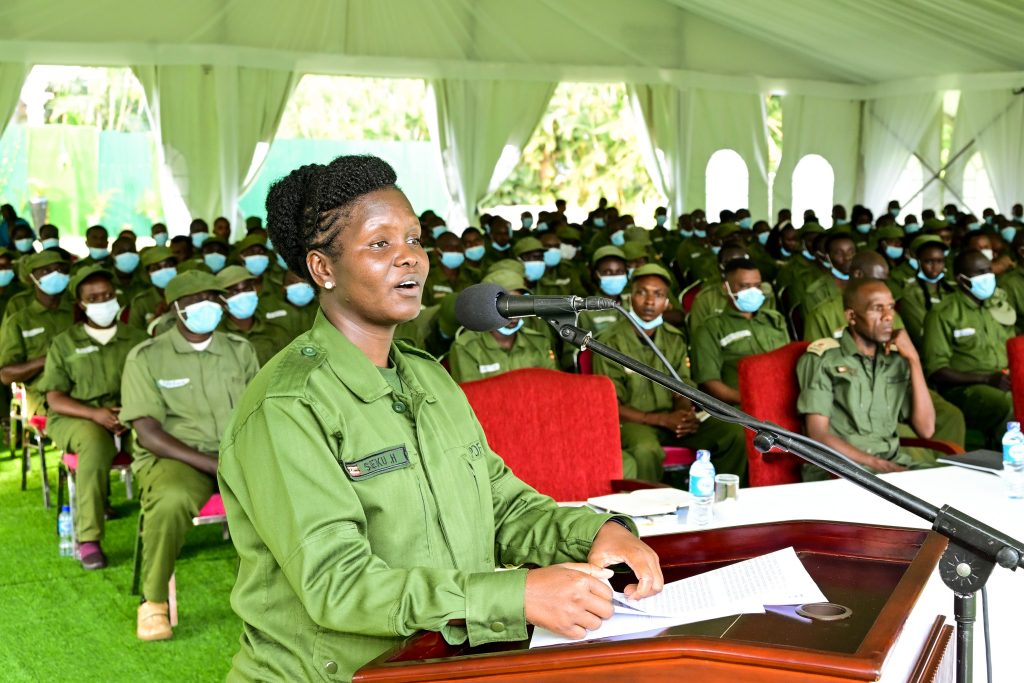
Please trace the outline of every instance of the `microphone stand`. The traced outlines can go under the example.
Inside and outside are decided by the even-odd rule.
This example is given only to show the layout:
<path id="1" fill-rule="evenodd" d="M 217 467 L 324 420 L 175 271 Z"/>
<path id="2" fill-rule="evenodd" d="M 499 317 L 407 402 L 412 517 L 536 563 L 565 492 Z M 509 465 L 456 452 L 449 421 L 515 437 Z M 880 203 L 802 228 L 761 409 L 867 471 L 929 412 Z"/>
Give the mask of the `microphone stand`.
<path id="1" fill-rule="evenodd" d="M 717 419 L 740 425 L 755 433 L 754 446 L 761 453 L 780 448 L 857 485 L 929 522 L 933 529 L 949 541 L 938 567 L 941 579 L 954 593 L 954 613 L 957 626 L 957 683 L 970 683 L 973 679 L 973 626 L 976 610 L 976 593 L 983 588 L 996 563 L 1011 570 L 1024 566 L 1024 544 L 948 505 L 939 508 L 870 473 L 837 451 L 810 438 L 757 419 L 734 407 L 648 366 L 594 339 L 592 333 L 576 327 L 577 317 L 574 311 L 562 314 L 545 316 L 545 320 L 555 329 L 561 339 L 581 349 L 587 349 L 635 372 L 685 398 Z"/>

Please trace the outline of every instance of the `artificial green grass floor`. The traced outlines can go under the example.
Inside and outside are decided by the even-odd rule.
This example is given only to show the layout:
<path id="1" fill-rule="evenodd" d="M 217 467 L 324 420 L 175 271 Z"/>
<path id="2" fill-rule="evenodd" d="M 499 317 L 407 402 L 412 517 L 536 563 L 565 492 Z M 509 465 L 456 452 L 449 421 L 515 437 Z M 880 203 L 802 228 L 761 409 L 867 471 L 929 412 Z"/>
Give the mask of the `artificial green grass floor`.
<path id="1" fill-rule="evenodd" d="M 118 476 L 113 473 L 111 501 L 120 516 L 107 522 L 104 549 L 110 564 L 105 570 L 85 572 L 76 559 L 59 557 L 55 508 L 43 509 L 38 457 L 34 457 L 26 491 L 21 491 L 19 461 L 8 459 L 6 446 L 0 452 L 0 681 L 6 683 L 48 681 L 62 682 L 223 681 L 237 648 L 241 627 L 228 602 L 238 560 L 230 541 L 222 540 L 220 524 L 192 528 L 176 567 L 179 622 L 170 641 L 143 643 L 135 637 L 137 597 L 130 595 L 133 545 L 138 519 L 138 500 L 128 501 Z M 49 474 L 54 506 L 56 502 L 57 467 L 51 466 Z M 48 462 L 56 463 L 56 451 L 47 450 Z"/>

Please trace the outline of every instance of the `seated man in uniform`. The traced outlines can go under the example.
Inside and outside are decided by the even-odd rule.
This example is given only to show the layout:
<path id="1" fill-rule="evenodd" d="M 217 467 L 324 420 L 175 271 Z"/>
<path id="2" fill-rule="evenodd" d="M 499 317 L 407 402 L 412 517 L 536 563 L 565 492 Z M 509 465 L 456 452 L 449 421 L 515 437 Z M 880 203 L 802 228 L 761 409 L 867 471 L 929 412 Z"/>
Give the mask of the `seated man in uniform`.
<path id="1" fill-rule="evenodd" d="M 167 305 L 164 299 L 164 291 L 168 284 L 177 274 L 177 261 L 170 248 L 157 246 L 146 250 L 141 257 L 141 264 L 146 278 L 152 285 L 133 297 L 129 305 L 129 314 L 128 323 L 136 328 L 149 333 L 149 326 L 167 310 Z"/>
<path id="2" fill-rule="evenodd" d="M 144 602 L 138 608 L 137 635 L 140 640 L 162 640 L 173 636 L 168 613 L 168 582 L 192 519 L 215 491 L 219 444 L 233 409 L 259 368 L 254 348 L 241 336 L 215 331 L 224 312 L 219 301 L 224 292 L 212 274 L 192 270 L 176 277 L 166 288 L 166 298 L 178 322 L 172 329 L 135 347 L 128 355 L 122 377 L 120 421 L 131 426 L 136 436 L 133 468 L 139 480 L 145 522 L 142 533 L 142 581 Z"/>
<path id="3" fill-rule="evenodd" d="M 717 257 L 719 268 L 719 276 L 714 279 L 709 279 L 703 282 L 699 291 L 694 298 L 687 318 L 687 322 L 691 335 L 709 319 L 720 314 L 730 307 L 730 297 L 725 293 L 724 280 L 724 273 L 729 263 L 736 260 L 749 260 L 749 253 L 745 246 L 732 244 L 722 248 Z M 770 284 L 766 283 L 762 280 L 760 288 L 765 296 L 764 308 L 776 309 L 774 292 Z"/>
<path id="4" fill-rule="evenodd" d="M 855 280 L 846 287 L 843 297 L 848 326 L 840 340 L 825 338 L 812 343 L 798 362 L 797 373 L 801 389 L 797 407 L 805 418 L 807 435 L 829 446 L 873 472 L 899 471 L 914 465 L 914 458 L 900 450 L 897 431 L 900 419 L 908 419 L 917 435 L 929 439 L 934 433 L 935 417 L 920 359 L 905 331 L 894 330 L 895 302 L 885 283 L 877 280 Z M 803 464 L 804 481 L 827 478 L 824 471 L 810 464 Z"/>
<path id="5" fill-rule="evenodd" d="M 998 276 L 998 285 L 1006 294 L 1011 305 L 1017 314 L 1016 329 L 1018 334 L 1024 333 L 1024 229 L 1017 230 L 1010 244 L 1012 256 L 1016 259 L 1017 265 Z"/>
<path id="6" fill-rule="evenodd" d="M 744 258 L 730 261 L 725 267 L 725 277 L 721 287 L 727 297 L 728 307 L 719 315 L 710 318 L 692 333 L 690 352 L 692 378 L 702 390 L 723 401 L 738 404 L 740 400 L 737 365 L 741 358 L 774 350 L 789 343 L 789 336 L 784 318 L 777 311 L 764 307 L 766 297 L 761 288 L 762 282 L 760 273 L 753 261 Z"/>
<path id="7" fill-rule="evenodd" d="M 621 296 L 629 281 L 625 256 L 621 249 L 610 244 L 597 250 L 593 255 L 591 261 L 591 286 L 596 295 L 614 300 L 628 309 L 629 301 Z M 617 314 L 609 309 L 601 311 L 585 311 L 580 314 L 578 326 L 583 329 L 597 334 L 618 320 Z"/>
<path id="8" fill-rule="evenodd" d="M 1016 315 L 1002 291 L 997 289 L 990 260 L 978 250 L 966 250 L 955 258 L 954 271 L 958 290 L 935 305 L 925 318 L 924 333 L 924 363 L 929 378 L 946 398 L 962 410 L 968 427 L 982 431 L 989 446 L 997 448 L 1008 421 L 1015 420 L 1008 368 L 1006 343 L 1014 334 Z"/>
<path id="9" fill-rule="evenodd" d="M 436 260 L 432 263 L 427 280 L 424 285 L 422 305 L 428 307 L 438 304 L 446 296 L 458 293 L 476 281 L 470 269 L 465 267 L 465 248 L 459 236 L 451 232 L 444 232 L 436 239 L 434 249 Z"/>
<path id="10" fill-rule="evenodd" d="M 253 347 L 261 367 L 293 339 L 282 328 L 267 324 L 264 316 L 257 313 L 260 302 L 257 278 L 243 266 L 233 265 L 225 268 L 216 275 L 217 283 L 224 291 L 225 314 L 218 329 L 238 335 L 248 340 Z"/>
<path id="11" fill-rule="evenodd" d="M 946 266 L 946 246 L 939 237 L 932 235 L 926 235 L 916 238 L 912 245 L 913 256 L 918 266 L 914 281 L 903 288 L 903 296 L 900 302 L 900 311 L 912 340 L 918 349 L 923 349 L 923 337 L 925 316 L 934 306 L 956 291 L 955 285 L 947 279 Z"/>
<path id="12" fill-rule="evenodd" d="M 696 449 L 709 449 L 717 472 L 745 476 L 747 463 L 743 428 L 711 418 L 701 421 L 691 403 L 643 377 L 599 356 L 594 356 L 594 373 L 609 376 L 615 385 L 619 403 L 624 477 L 657 482 L 661 480 L 665 445 L 676 445 Z M 597 335 L 598 340 L 619 351 L 660 370 L 665 370 L 661 361 L 639 335 L 644 334 L 651 338 L 684 381 L 690 380 L 686 359 L 686 337 L 680 330 L 663 321 L 662 317 L 669 304 L 670 274 L 658 264 L 649 264 L 635 270 L 631 284 L 631 317 L 644 331 L 639 333 L 629 320 L 621 319 Z"/>

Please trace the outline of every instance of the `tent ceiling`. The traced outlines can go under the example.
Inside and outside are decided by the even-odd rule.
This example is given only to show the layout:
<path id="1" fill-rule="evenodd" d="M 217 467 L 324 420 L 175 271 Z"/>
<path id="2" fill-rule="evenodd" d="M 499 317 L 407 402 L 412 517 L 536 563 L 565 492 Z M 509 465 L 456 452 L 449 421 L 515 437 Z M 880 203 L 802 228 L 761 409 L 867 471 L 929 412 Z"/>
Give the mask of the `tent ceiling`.
<path id="1" fill-rule="evenodd" d="M 276 0 L 86 0 L 5 0 L 0 6 L 0 25 L 6 38 L 0 42 L 0 60 L 42 62 L 49 53 L 66 62 L 71 54 L 77 63 L 109 63 L 123 53 L 125 62 L 168 61 L 203 63 L 211 48 L 237 53 L 239 61 L 278 54 L 282 68 L 310 62 L 309 55 L 438 63 L 511 65 L 528 69 L 552 65 L 595 68 L 599 73 L 633 69 L 698 71 L 713 74 L 809 79 L 855 84 L 866 84 L 939 75 L 1024 71 L 1024 3 L 1016 0 L 749 0 L 736 3 L 717 0 L 360 0 L 304 0 L 289 5 Z"/>

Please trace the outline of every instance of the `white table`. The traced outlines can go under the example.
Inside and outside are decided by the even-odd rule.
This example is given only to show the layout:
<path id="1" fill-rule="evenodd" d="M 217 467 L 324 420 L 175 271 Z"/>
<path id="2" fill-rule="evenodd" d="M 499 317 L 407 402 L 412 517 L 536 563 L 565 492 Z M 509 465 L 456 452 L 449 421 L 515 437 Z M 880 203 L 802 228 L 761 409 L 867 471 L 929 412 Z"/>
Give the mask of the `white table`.
<path id="1" fill-rule="evenodd" d="M 920 528 L 931 527 L 925 521 L 846 481 L 830 481 L 741 489 L 738 502 L 724 519 L 717 516 L 710 528 L 800 519 L 828 520 Z M 948 504 L 1017 539 L 1024 539 L 1024 500 L 1009 500 L 1001 479 L 993 475 L 956 466 L 883 475 L 887 481 L 939 507 Z M 1013 572 L 996 566 L 988 582 L 989 611 L 992 639 L 994 681 L 998 683 L 1024 680 L 1024 644 L 1020 639 L 1021 626 L 1018 620 L 1024 613 L 1024 572 Z M 926 587 L 898 642 L 885 666 L 884 680 L 905 681 L 936 614 L 944 614 L 953 625 L 953 593 L 946 588 L 936 572 Z M 694 531 L 692 527 L 677 522 L 673 515 L 638 521 L 642 536 Z M 980 683 L 986 681 L 980 594 L 975 632 L 974 680 Z"/>

